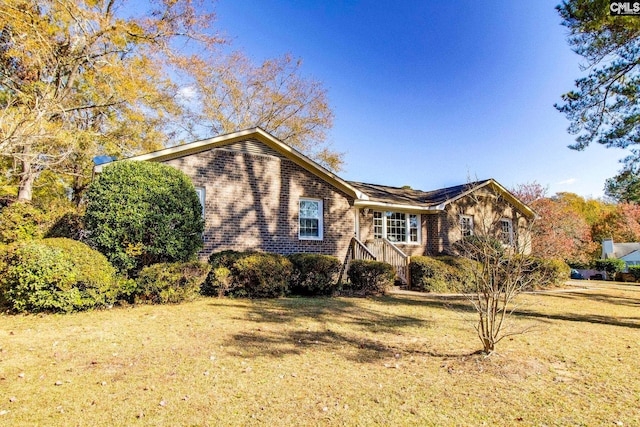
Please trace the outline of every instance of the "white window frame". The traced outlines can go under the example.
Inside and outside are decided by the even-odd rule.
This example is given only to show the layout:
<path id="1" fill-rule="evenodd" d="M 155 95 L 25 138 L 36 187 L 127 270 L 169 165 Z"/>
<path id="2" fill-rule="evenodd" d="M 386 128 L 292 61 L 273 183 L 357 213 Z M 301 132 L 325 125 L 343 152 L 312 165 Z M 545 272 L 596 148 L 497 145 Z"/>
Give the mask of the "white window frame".
<path id="1" fill-rule="evenodd" d="M 422 230 L 421 223 L 421 215 L 412 213 L 391 211 L 374 211 L 373 216 L 373 230 L 374 238 L 378 238 L 383 237 L 388 239 L 387 232 L 387 214 L 401 213 L 405 215 L 405 241 L 391 241 L 395 244 L 414 245 L 421 245 L 422 238 L 421 234 Z M 410 219 L 412 216 L 416 217 L 417 225 L 417 236 L 416 234 L 417 241 L 410 241 L 411 235 Z M 376 223 L 376 219 L 381 219 L 382 235 L 380 236 L 375 233 Z M 375 218 L 377 214 L 379 218 Z M 377 227 L 380 227 L 379 223 Z"/>
<path id="2" fill-rule="evenodd" d="M 474 225 L 473 216 L 469 215 L 462 215 L 461 213 L 459 220 L 460 229 L 462 238 L 475 235 L 474 234 Z M 466 228 L 464 225 L 464 220 L 469 220 L 469 234 L 465 234 L 465 230 Z"/>
<path id="3" fill-rule="evenodd" d="M 507 245 L 508 246 L 513 246 L 514 244 L 514 236 L 513 221 L 509 218 L 501 218 L 500 223 L 500 238 L 503 244 Z M 508 233 L 509 231 L 508 241 L 505 241 L 504 237 L 504 231 L 503 226 L 504 224 L 508 224 Z"/>
<path id="4" fill-rule="evenodd" d="M 298 205 L 298 234 L 299 240 L 323 240 L 323 199 L 304 198 L 300 198 Z M 301 236 L 301 225 L 300 223 L 302 219 L 318 219 L 318 236 Z M 302 217 L 301 206 L 302 202 L 310 202 L 318 204 L 318 218 L 312 218 Z"/>
<path id="5" fill-rule="evenodd" d="M 202 211 L 201 213 L 203 218 L 205 218 L 205 197 L 206 191 L 204 187 L 195 187 L 195 190 L 202 207 Z"/>

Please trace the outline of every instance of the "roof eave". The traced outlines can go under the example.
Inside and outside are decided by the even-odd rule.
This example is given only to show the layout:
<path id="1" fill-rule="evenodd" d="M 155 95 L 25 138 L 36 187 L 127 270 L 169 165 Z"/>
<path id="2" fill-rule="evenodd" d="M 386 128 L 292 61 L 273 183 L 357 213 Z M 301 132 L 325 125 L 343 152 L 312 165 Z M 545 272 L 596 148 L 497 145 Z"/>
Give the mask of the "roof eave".
<path id="1" fill-rule="evenodd" d="M 153 152 L 131 157 L 123 160 L 136 161 L 153 161 L 160 162 L 200 152 L 252 138 L 258 139 L 273 149 L 283 154 L 298 165 L 343 191 L 355 199 L 368 200 L 368 196 L 357 189 L 330 171 L 293 148 L 274 137 L 259 127 L 255 127 L 203 140 L 164 149 Z M 118 160 L 94 166 L 94 171 L 99 174 L 104 166 L 118 161 Z"/>

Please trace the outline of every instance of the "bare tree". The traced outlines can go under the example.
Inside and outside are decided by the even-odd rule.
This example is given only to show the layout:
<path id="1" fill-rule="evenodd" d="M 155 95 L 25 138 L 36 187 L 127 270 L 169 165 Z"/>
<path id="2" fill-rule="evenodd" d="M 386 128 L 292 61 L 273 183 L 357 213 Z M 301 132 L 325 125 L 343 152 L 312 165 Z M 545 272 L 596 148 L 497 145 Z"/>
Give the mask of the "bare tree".
<path id="1" fill-rule="evenodd" d="M 470 259 L 465 268 L 472 279 L 472 292 L 466 296 L 479 316 L 475 328 L 485 354 L 493 353 L 497 344 L 506 337 L 525 332 L 512 329 L 509 318 L 517 306 L 515 302 L 517 296 L 524 291 L 530 289 L 537 277 L 535 273 L 535 260 L 526 255 L 530 251 L 531 220 L 520 214 L 516 208 L 505 198 L 485 187 L 467 196 L 457 209 L 451 211 L 451 220 L 459 231 L 459 239 L 453 246 L 457 255 Z"/>

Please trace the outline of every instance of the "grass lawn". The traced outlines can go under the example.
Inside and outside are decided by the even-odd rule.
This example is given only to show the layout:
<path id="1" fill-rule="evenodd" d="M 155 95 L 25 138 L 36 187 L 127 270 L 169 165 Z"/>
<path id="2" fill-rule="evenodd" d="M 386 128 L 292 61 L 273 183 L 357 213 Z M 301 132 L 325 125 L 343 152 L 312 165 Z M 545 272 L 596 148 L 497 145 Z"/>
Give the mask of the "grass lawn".
<path id="1" fill-rule="evenodd" d="M 640 425 L 640 286 L 594 283 L 595 289 L 520 296 L 521 307 L 511 323 L 515 329 L 534 328 L 529 332 L 506 339 L 498 345 L 498 354 L 487 358 L 474 353 L 481 347 L 473 329 L 474 313 L 465 309 L 466 301 L 425 296 L 398 295 L 372 299 L 317 299 L 241 300 L 204 298 L 191 303 L 172 306 L 142 306 L 68 315 L 24 316 L 0 316 L 0 425 L 82 425 L 305 425 L 523 425 Z"/>

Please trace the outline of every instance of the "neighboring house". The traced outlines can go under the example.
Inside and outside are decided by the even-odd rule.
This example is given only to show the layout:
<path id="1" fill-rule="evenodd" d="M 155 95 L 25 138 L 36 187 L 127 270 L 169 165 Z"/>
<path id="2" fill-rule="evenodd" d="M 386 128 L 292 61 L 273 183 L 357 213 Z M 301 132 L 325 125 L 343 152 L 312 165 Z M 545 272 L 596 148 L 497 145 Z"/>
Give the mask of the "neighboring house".
<path id="1" fill-rule="evenodd" d="M 423 191 L 346 181 L 258 127 L 133 157 L 127 160 L 163 162 L 182 171 L 191 178 L 202 203 L 205 220 L 204 246 L 200 254 L 203 259 L 213 252 L 229 249 L 240 250 L 254 249 L 285 254 L 300 252 L 327 254 L 342 258 L 350 256 L 383 259 L 397 266 L 401 278 L 406 279 L 407 256 L 446 253 L 455 241 L 487 225 L 487 218 L 492 217 L 498 226 L 498 237 L 507 245 L 529 246 L 528 224 L 536 216 L 532 210 L 492 179 L 485 180 L 433 191 Z M 95 167 L 99 173 L 103 164 Z"/>
<path id="2" fill-rule="evenodd" d="M 604 239 L 602 243 L 602 253 L 601 258 L 604 259 L 615 258 L 624 260 L 626 264 L 625 272 L 628 271 L 628 267 L 632 265 L 640 265 L 640 242 L 624 243 L 614 243 L 613 239 Z"/>

